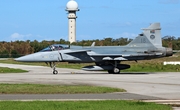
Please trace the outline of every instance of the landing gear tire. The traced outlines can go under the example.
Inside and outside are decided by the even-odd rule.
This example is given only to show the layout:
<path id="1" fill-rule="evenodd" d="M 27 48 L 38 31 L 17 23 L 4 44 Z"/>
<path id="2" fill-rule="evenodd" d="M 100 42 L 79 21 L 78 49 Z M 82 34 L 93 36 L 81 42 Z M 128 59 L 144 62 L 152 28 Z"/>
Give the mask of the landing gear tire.
<path id="1" fill-rule="evenodd" d="M 58 74 L 58 72 L 59 71 L 55 70 L 53 72 L 54 75 Z"/>
<path id="2" fill-rule="evenodd" d="M 59 73 L 58 72 L 56 69 L 56 65 L 55 62 L 50 62 L 50 65 L 53 70 L 53 74 L 55 75 Z"/>
<path id="3" fill-rule="evenodd" d="M 108 73 L 111 74 L 120 74 L 120 70 L 117 68 L 112 69 L 114 70 L 108 70 Z"/>
<path id="4" fill-rule="evenodd" d="M 117 68 L 114 68 L 113 72 L 115 73 L 113 74 L 119 74 L 120 72 L 121 71 Z"/>

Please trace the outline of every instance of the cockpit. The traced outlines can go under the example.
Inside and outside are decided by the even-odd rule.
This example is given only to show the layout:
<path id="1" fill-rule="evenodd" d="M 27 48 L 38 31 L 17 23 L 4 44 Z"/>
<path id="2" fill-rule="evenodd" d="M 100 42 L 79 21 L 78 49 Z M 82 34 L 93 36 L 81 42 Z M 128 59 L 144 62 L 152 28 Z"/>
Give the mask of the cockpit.
<path id="1" fill-rule="evenodd" d="M 51 45 L 47 47 L 40 51 L 41 52 L 54 51 L 60 50 L 69 49 L 71 47 L 69 45 L 61 44 L 54 44 L 52 45 Z"/>

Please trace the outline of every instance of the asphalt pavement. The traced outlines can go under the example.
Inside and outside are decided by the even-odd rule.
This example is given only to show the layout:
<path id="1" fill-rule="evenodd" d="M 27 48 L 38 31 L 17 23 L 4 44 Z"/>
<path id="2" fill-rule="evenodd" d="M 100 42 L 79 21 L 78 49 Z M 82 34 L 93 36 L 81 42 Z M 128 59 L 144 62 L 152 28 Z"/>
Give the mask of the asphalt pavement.
<path id="1" fill-rule="evenodd" d="M 71 69 L 57 68 L 60 74 L 54 75 L 52 73 L 52 69 L 48 67 L 38 66 L 19 65 L 11 64 L 0 64 L 0 67 L 21 68 L 22 69 L 30 71 L 26 73 L 16 73 L 0 74 L 0 83 L 24 83 L 47 84 L 56 84 L 79 85 L 91 85 L 104 86 L 122 88 L 128 91 L 125 93 L 121 93 L 99 94 L 48 94 L 50 95 L 45 94 L 37 95 L 19 94 L 13 95 L 14 94 L 3 95 L 5 94 L 0 95 L 0 100 L 105 100 L 109 99 L 120 100 L 171 100 L 179 102 L 180 98 L 180 72 L 158 73 L 129 73 L 113 74 L 109 74 L 106 72 L 89 72 L 81 70 Z"/>

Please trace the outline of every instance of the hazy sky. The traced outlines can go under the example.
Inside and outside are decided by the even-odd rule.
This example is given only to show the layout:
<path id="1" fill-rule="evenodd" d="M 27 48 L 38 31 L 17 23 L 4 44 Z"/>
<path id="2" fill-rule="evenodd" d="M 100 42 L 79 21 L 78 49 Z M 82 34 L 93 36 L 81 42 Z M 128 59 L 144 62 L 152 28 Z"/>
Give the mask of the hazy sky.
<path id="1" fill-rule="evenodd" d="M 157 22 L 161 22 L 162 32 L 162 37 L 166 35 L 170 35 L 180 37 L 180 0 L 103 0 L 76 0 L 79 6 L 80 11 L 77 14 L 77 40 L 82 40 L 103 39 L 108 37 L 117 38 L 124 37 L 133 38 L 142 32 L 140 28 L 145 28 L 149 26 L 150 23 Z M 65 11 L 66 5 L 69 0 L 0 0 L 0 41 L 29 40 L 36 40 L 40 41 L 45 40 L 56 40 L 63 39 L 68 40 L 68 25 L 67 12 Z"/>

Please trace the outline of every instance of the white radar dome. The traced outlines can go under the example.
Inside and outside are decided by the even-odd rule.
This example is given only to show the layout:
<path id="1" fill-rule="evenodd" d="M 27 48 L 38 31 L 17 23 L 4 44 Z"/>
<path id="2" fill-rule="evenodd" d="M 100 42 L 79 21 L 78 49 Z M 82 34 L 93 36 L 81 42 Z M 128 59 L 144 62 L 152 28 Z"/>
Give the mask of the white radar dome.
<path id="1" fill-rule="evenodd" d="M 70 0 L 67 4 L 66 6 L 67 10 L 78 10 L 78 5 L 76 1 L 72 0 Z"/>

